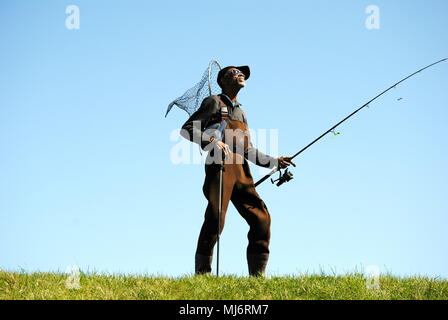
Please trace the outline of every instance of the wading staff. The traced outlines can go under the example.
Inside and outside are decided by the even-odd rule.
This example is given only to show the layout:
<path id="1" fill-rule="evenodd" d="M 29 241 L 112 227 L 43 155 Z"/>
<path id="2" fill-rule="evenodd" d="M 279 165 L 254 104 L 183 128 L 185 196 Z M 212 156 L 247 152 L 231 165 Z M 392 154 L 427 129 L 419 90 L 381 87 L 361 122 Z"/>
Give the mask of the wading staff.
<path id="1" fill-rule="evenodd" d="M 220 253 L 219 255 L 220 243 L 221 222 L 222 206 L 222 189 L 223 179 L 224 161 L 221 156 L 220 170 L 219 175 L 219 197 L 218 206 L 219 204 L 218 213 L 218 225 L 217 246 L 217 267 L 216 272 L 217 278 L 219 275 L 219 259 Z"/>
<path id="2" fill-rule="evenodd" d="M 335 135 L 339 133 L 334 132 L 335 128 L 351 117 L 362 109 L 369 106 L 369 104 L 387 92 L 406 80 L 420 72 L 437 64 L 446 61 L 448 58 L 445 58 L 429 65 L 413 73 L 394 84 L 376 96 L 360 107 L 326 131 L 317 138 L 310 143 L 291 157 L 291 160 L 303 152 L 323 137 L 330 132 L 333 132 Z M 280 176 L 278 180 L 277 187 L 284 183 L 292 179 L 292 175 L 287 168 L 282 176 L 280 168 L 276 167 L 262 178 L 255 183 L 255 188 L 262 183 L 275 173 L 280 170 Z"/>
<path id="3" fill-rule="evenodd" d="M 223 156 L 222 153 L 220 157 L 221 161 L 220 163 L 219 182 L 219 192 L 218 207 L 219 205 L 218 212 L 218 224 L 217 247 L 217 263 L 216 274 L 218 278 L 219 273 L 220 241 L 221 222 L 222 208 L 222 191 L 223 179 L 224 163 Z M 212 86 L 211 88 L 212 81 L 211 76 L 212 78 L 212 70 L 213 68 L 221 70 L 221 67 L 217 61 L 210 61 L 207 73 L 208 77 L 208 83 L 209 95 L 212 95 Z M 226 125 L 227 125 L 227 121 L 220 123 L 217 129 L 217 132 L 220 133 L 220 137 L 222 136 Z"/>

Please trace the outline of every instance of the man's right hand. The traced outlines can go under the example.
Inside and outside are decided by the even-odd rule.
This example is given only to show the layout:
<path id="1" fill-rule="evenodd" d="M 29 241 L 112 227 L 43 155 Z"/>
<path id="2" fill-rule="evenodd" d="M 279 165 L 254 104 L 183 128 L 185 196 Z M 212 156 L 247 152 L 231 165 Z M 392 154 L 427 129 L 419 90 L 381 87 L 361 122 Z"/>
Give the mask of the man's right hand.
<path id="1" fill-rule="evenodd" d="M 223 142 L 219 140 L 219 141 L 214 142 L 214 143 L 219 150 L 223 151 L 226 158 L 230 157 L 231 153 L 231 151 L 228 145 Z"/>

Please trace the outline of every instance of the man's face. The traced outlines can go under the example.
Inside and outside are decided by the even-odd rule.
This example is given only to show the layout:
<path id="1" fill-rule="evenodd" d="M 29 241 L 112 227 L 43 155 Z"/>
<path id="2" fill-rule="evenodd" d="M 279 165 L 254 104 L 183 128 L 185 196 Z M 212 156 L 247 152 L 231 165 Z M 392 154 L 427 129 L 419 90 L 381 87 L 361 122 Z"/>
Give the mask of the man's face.
<path id="1" fill-rule="evenodd" d="M 240 88 L 245 87 L 246 84 L 245 79 L 245 75 L 239 70 L 235 68 L 230 68 L 226 73 L 224 77 L 224 81 L 223 81 L 226 86 L 234 87 L 235 86 Z"/>

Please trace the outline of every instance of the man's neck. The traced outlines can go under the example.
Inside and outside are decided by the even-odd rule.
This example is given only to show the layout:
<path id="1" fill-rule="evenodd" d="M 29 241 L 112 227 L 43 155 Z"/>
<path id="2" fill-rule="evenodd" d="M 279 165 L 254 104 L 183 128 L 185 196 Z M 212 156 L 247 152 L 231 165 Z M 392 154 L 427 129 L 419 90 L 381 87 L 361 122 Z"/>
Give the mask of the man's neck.
<path id="1" fill-rule="evenodd" d="M 227 95 L 230 99 L 231 101 L 235 102 L 237 99 L 237 95 L 240 89 L 241 88 L 236 88 L 234 89 L 225 89 L 227 90 L 223 91 L 223 94 Z"/>

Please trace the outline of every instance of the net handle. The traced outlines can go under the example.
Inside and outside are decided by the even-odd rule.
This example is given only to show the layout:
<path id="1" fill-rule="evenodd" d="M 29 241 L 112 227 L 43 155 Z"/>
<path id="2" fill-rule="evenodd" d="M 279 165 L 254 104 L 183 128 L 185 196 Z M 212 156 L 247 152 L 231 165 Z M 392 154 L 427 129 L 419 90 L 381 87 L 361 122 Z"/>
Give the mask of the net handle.
<path id="1" fill-rule="evenodd" d="M 212 95 L 211 84 L 211 75 L 212 65 L 215 64 L 216 64 L 220 71 L 222 69 L 219 63 L 215 60 L 211 60 L 209 64 L 208 71 L 208 81 L 209 95 Z"/>

